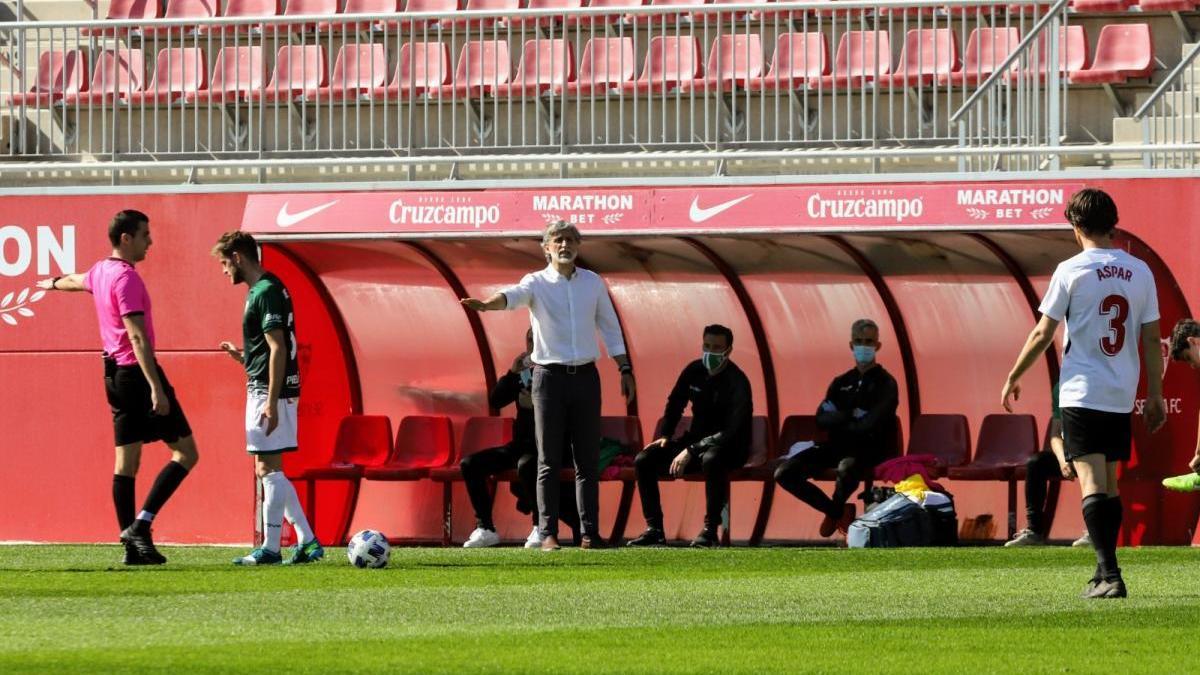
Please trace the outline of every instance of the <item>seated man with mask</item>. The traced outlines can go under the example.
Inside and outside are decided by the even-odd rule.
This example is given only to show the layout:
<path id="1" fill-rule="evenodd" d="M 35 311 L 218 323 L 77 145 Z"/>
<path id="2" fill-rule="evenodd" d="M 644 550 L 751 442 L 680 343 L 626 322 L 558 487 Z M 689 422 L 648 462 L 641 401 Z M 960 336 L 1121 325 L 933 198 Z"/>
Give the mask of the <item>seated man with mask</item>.
<path id="1" fill-rule="evenodd" d="M 729 494 L 729 472 L 744 465 L 747 459 L 751 440 L 752 398 L 749 380 L 740 368 L 729 359 L 733 341 L 732 331 L 723 325 L 711 325 L 703 328 L 703 357 L 691 362 L 683 370 L 668 397 L 659 437 L 637 455 L 635 463 L 638 486 L 647 529 L 643 534 L 629 542 L 628 546 L 653 546 L 666 544 L 658 480 L 665 474 L 678 477 L 686 473 L 703 473 L 705 477 L 706 509 L 703 529 L 690 545 L 700 547 L 718 546 L 717 528 Z M 676 439 L 671 437 L 690 401 L 693 419 L 689 430 Z"/>
<path id="2" fill-rule="evenodd" d="M 876 465 L 895 454 L 898 389 L 896 381 L 875 359 L 880 346 L 878 326 L 870 319 L 860 319 L 852 324 L 850 345 L 856 366 L 834 379 L 817 411 L 816 424 L 828 433 L 829 440 L 805 450 L 783 462 L 774 473 L 777 484 L 824 515 L 819 531 L 822 537 L 831 536 L 836 530 L 845 533 L 855 516 L 855 505 L 846 503 L 863 479 L 871 476 Z M 827 468 L 835 468 L 837 477 L 832 497 L 828 497 L 809 480 Z"/>

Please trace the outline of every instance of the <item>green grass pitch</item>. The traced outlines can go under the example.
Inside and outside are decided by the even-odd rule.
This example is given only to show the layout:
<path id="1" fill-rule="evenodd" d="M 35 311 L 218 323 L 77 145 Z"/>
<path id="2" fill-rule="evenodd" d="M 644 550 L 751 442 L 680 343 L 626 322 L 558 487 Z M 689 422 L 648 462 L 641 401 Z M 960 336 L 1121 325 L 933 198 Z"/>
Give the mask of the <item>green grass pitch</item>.
<path id="1" fill-rule="evenodd" d="M 311 566 L 243 569 L 228 564 L 236 549 L 163 547 L 171 562 L 163 568 L 121 568 L 116 546 L 0 546 L 0 671 L 342 672 L 797 672 L 962 673 L 985 672 L 1195 672 L 1200 619 L 1199 552 L 1186 548 L 1121 550 L 1131 598 L 1088 602 L 1077 597 L 1095 562 L 1090 550 L 985 548 L 876 550 L 774 548 L 703 551 L 682 549 L 539 552 L 522 550 L 394 549 L 388 569 L 362 571 L 349 566 L 341 549 L 329 549 L 331 559 Z"/>

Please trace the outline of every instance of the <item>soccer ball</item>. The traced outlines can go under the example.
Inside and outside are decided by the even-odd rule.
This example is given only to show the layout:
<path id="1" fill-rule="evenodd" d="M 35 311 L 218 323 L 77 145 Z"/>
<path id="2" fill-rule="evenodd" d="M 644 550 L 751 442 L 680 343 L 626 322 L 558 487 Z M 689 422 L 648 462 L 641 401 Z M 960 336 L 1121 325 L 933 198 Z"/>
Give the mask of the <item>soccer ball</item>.
<path id="1" fill-rule="evenodd" d="M 347 555 L 351 564 L 359 568 L 381 568 L 387 565 L 390 554 L 390 546 L 385 535 L 381 532 L 372 530 L 362 530 L 353 536 L 348 546 Z"/>

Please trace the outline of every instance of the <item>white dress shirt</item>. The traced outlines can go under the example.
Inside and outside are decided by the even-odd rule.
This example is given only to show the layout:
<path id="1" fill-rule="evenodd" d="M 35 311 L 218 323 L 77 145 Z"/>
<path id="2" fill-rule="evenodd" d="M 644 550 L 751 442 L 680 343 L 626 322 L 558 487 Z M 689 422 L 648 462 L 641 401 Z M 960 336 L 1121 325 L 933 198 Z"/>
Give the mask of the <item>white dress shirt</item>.
<path id="1" fill-rule="evenodd" d="M 534 344 L 531 360 L 538 364 L 584 365 L 600 358 L 595 332 L 599 331 L 609 355 L 614 357 L 626 354 L 626 349 L 618 320 L 604 283 L 596 273 L 577 267 L 570 278 L 561 275 L 551 264 L 544 269 L 525 275 L 517 285 L 502 290 L 509 311 L 526 305 L 530 310 Z"/>

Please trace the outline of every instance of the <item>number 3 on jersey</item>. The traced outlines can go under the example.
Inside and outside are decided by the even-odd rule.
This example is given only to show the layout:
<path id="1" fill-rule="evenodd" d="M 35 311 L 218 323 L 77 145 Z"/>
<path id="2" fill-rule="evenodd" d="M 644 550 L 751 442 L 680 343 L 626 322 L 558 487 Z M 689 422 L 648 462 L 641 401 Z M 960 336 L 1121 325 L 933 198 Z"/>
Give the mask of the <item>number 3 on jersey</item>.
<path id="1" fill-rule="evenodd" d="M 1129 312 L 1128 300 L 1120 295 L 1115 294 L 1105 297 L 1101 302 L 1099 308 L 1099 314 L 1109 317 L 1109 334 L 1104 336 L 1099 340 L 1102 351 L 1109 357 L 1115 357 L 1120 353 L 1124 345 L 1126 337 L 1126 322 Z"/>

